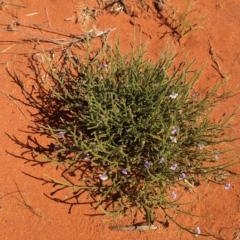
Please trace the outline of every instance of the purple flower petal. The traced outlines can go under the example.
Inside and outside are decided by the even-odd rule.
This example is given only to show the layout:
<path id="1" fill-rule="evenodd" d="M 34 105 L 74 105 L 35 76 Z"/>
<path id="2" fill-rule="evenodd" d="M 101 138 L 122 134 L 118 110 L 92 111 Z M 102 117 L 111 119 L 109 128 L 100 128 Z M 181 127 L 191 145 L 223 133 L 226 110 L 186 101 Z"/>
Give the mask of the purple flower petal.
<path id="1" fill-rule="evenodd" d="M 123 175 L 127 175 L 128 173 L 126 169 L 122 168 L 121 172 Z"/>
<path id="2" fill-rule="evenodd" d="M 169 168 L 174 171 L 175 170 L 177 169 L 177 164 L 174 164 Z"/>
<path id="3" fill-rule="evenodd" d="M 174 192 L 173 193 L 172 191 L 171 196 L 174 201 L 177 197 L 176 193 Z"/>
<path id="4" fill-rule="evenodd" d="M 145 168 L 149 169 L 150 165 L 151 164 L 147 161 L 145 161 L 144 166 Z"/>
<path id="5" fill-rule="evenodd" d="M 219 158 L 219 154 L 217 154 L 219 153 L 215 154 L 215 159 L 218 160 Z"/>
<path id="6" fill-rule="evenodd" d="M 89 159 L 90 155 L 89 153 L 84 153 L 83 158 L 84 159 Z"/>
<path id="7" fill-rule="evenodd" d="M 178 133 L 179 132 L 179 128 L 175 126 L 173 127 L 172 128 L 171 135 L 174 135 Z"/>
<path id="8" fill-rule="evenodd" d="M 58 134 L 59 139 L 60 138 L 64 138 L 65 131 L 64 133 L 64 131 L 60 131 Z"/>
<path id="9" fill-rule="evenodd" d="M 229 190 L 231 188 L 231 184 L 229 183 L 227 183 L 224 188 L 226 189 L 224 190 Z"/>
<path id="10" fill-rule="evenodd" d="M 195 100 L 196 99 L 199 97 L 199 93 L 196 93 L 196 92 L 192 94 L 192 96 Z"/>
<path id="11" fill-rule="evenodd" d="M 170 98 L 175 99 L 179 96 L 178 95 L 177 93 L 172 93 L 170 96 Z"/>
<path id="12" fill-rule="evenodd" d="M 202 150 L 204 146 L 203 143 L 199 142 L 198 144 L 198 148 L 201 150 Z"/>
<path id="13" fill-rule="evenodd" d="M 108 64 L 102 64 L 98 66 L 98 70 L 100 70 L 108 67 Z"/>
<path id="14" fill-rule="evenodd" d="M 54 145 L 54 146 L 53 150 L 56 151 L 60 149 L 59 145 Z"/>
<path id="15" fill-rule="evenodd" d="M 181 173 L 179 180 L 182 180 L 186 178 L 186 174 L 185 173 Z"/>
<path id="16" fill-rule="evenodd" d="M 200 234 L 201 234 L 201 232 L 200 227 L 197 227 L 195 231 L 196 235 L 196 236 Z"/>
<path id="17" fill-rule="evenodd" d="M 99 174 L 99 178 L 103 181 L 105 181 L 109 178 L 108 177 L 105 173 L 103 174 Z"/>
<path id="18" fill-rule="evenodd" d="M 162 156 L 159 161 L 161 163 L 163 163 L 165 160 Z"/>

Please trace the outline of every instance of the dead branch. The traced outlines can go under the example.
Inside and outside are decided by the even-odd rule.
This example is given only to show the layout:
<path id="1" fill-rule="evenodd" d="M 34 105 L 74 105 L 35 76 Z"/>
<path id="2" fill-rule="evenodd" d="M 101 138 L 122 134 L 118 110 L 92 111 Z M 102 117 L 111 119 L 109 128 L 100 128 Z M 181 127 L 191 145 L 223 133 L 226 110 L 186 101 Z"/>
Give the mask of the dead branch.
<path id="1" fill-rule="evenodd" d="M 3 5 L 7 5 L 17 7 L 26 8 L 26 6 L 17 4 L 15 3 L 10 2 L 0 1 L 0 5 L 2 8 Z"/>

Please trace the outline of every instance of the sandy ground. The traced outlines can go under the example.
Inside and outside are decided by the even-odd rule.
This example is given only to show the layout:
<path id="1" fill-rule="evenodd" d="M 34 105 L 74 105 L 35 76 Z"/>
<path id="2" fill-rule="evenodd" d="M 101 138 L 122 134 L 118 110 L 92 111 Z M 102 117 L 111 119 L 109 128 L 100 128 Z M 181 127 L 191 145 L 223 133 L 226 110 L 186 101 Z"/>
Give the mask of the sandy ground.
<path id="1" fill-rule="evenodd" d="M 109 9 L 103 10 L 102 1 L 83 1 L 43 0 L 39 1 L 27 0 L 15 0 L 2 5 L 0 12 L 0 90 L 0 119 L 1 129 L 0 136 L 1 140 L 0 151 L 0 239 L 8 240 L 61 240 L 66 239 L 73 240 L 77 239 L 94 240 L 118 240 L 122 239 L 157 240 L 194 239 L 194 237 L 181 230 L 171 222 L 169 228 L 163 228 L 159 223 L 157 231 L 141 232 L 137 231 L 123 232 L 112 231 L 107 227 L 117 225 L 99 212 L 94 211 L 89 204 L 76 204 L 71 207 L 48 197 L 55 187 L 40 180 L 46 174 L 54 176 L 55 172 L 54 166 L 38 166 L 30 157 L 29 161 L 19 158 L 26 150 L 14 141 L 13 137 L 26 144 L 30 137 L 34 138 L 29 131 L 31 124 L 31 108 L 20 101 L 25 99 L 20 89 L 6 70 L 14 68 L 18 73 L 25 88 L 31 89 L 34 81 L 34 75 L 27 64 L 27 51 L 31 50 L 26 43 L 16 44 L 15 40 L 36 37 L 27 33 L 43 36 L 60 37 L 56 34 L 44 32 L 31 28 L 29 24 L 37 23 L 52 29 L 59 29 L 77 35 L 94 28 L 103 30 L 110 29 L 116 29 L 109 35 L 109 42 L 120 32 L 121 38 L 121 47 L 123 51 L 129 50 L 135 32 L 137 37 L 141 30 L 143 41 L 148 41 L 148 48 L 147 53 L 149 58 L 156 60 L 163 48 L 168 44 L 177 51 L 182 51 L 182 56 L 188 54 L 189 59 L 197 59 L 194 68 L 198 69 L 205 65 L 204 70 L 199 80 L 200 86 L 205 87 L 211 86 L 218 81 L 222 81 L 222 75 L 229 76 L 228 86 L 235 87 L 239 86 L 240 68 L 240 5 L 238 0 L 225 1 L 219 0 L 200 1 L 194 5 L 195 12 L 191 14 L 198 17 L 197 24 L 205 23 L 198 30 L 190 32 L 180 40 L 165 20 L 167 5 L 183 8 L 183 4 L 175 0 L 166 0 L 162 12 L 158 12 L 151 1 L 126 1 L 125 10 L 114 14 L 109 13 Z M 226 191 L 223 186 L 211 184 L 196 189 L 201 201 L 190 209 L 197 214 L 208 216 L 207 218 L 198 218 L 194 219 L 187 217 L 182 218 L 182 224 L 189 225 L 196 223 L 204 232 L 220 232 L 225 240 L 235 240 L 240 239 L 240 190 L 239 185 L 240 179 L 230 179 L 232 188 Z M 240 95 L 224 103 L 216 109 L 216 114 L 228 113 L 240 104 Z M 82 16 L 83 10 L 87 7 L 95 9 L 91 18 Z M 237 124 L 231 130 L 233 136 L 238 137 L 240 132 Z M 128 224 L 131 218 L 122 218 L 117 221 L 118 224 Z M 19 31 L 16 21 L 24 22 L 27 26 Z M 234 172 L 240 172 L 240 166 L 234 166 Z M 44 143 L 48 140 L 38 138 Z M 117 6 L 111 11 L 117 11 Z M 197 239 L 204 239 L 200 235 Z M 213 239 L 211 236 L 205 239 Z"/>

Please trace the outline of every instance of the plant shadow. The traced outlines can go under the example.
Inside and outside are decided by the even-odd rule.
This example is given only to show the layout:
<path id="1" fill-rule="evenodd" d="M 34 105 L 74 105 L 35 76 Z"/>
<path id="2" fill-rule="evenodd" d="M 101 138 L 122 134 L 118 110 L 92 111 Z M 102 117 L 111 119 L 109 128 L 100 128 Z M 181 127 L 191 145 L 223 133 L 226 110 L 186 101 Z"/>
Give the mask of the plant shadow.
<path id="1" fill-rule="evenodd" d="M 53 159 L 57 156 L 59 162 L 64 163 L 65 159 L 61 152 L 57 152 L 57 143 L 52 142 L 51 134 L 47 134 L 43 129 L 47 126 L 52 126 L 55 128 L 63 127 L 62 120 L 66 121 L 70 120 L 69 111 L 64 111 L 63 109 L 64 103 L 58 99 L 47 89 L 42 79 L 43 74 L 47 74 L 52 81 L 52 85 L 57 84 L 54 80 L 54 76 L 49 76 L 49 72 L 31 58 L 28 59 L 28 70 L 34 73 L 34 77 L 32 78 L 33 86 L 29 92 L 24 85 L 24 77 L 22 72 L 21 69 L 8 70 L 8 73 L 14 83 L 19 87 L 24 98 L 22 99 L 12 96 L 10 98 L 19 103 L 27 109 L 32 123 L 27 126 L 27 130 L 18 130 L 27 135 L 26 136 L 26 141 L 22 141 L 15 135 L 11 135 L 6 132 L 5 133 L 7 137 L 22 149 L 21 154 L 16 154 L 10 151 L 5 151 L 10 155 L 21 160 L 26 164 L 31 164 L 32 167 L 43 167 L 46 165 L 53 163 Z M 92 205 L 97 202 L 94 198 L 94 196 L 91 196 L 91 201 L 82 195 L 86 195 L 87 189 L 78 189 L 76 182 L 78 181 L 77 176 L 83 177 L 91 166 L 86 161 L 73 168 L 72 167 L 75 163 L 63 167 L 56 164 L 55 169 L 57 173 L 62 179 L 66 181 L 65 184 L 49 177 L 44 178 L 36 176 L 28 172 L 22 171 L 23 174 L 34 179 L 42 182 L 42 185 L 52 185 L 53 190 L 48 193 L 43 193 L 46 197 L 54 201 L 69 205 L 69 213 L 71 213 L 73 206 L 81 204 L 88 204 Z M 61 198 L 63 192 L 68 188 L 72 188 L 71 196 Z M 59 139 L 60 144 L 65 139 Z M 64 62 L 60 68 L 64 69 Z M 99 182 L 99 189 L 101 185 Z M 43 142 L 42 139 L 46 139 Z"/>

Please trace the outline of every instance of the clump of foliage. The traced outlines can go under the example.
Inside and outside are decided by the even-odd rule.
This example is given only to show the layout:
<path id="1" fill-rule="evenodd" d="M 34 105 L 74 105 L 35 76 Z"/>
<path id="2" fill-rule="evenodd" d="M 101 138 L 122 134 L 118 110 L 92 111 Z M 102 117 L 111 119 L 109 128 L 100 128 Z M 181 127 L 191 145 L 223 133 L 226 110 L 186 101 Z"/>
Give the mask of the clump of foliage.
<path id="1" fill-rule="evenodd" d="M 145 51 L 143 45 L 129 53 L 122 55 L 118 44 L 112 48 L 105 44 L 97 53 L 90 50 L 92 45 L 88 42 L 86 52 L 84 57 L 69 51 L 65 53 L 63 68 L 56 67 L 48 58 L 48 73 L 52 81 L 44 81 L 47 87 L 46 91 L 52 106 L 49 113 L 52 117 L 51 121 L 45 118 L 45 126 L 41 126 L 41 131 L 49 135 L 54 141 L 53 153 L 45 156 L 48 160 L 64 169 L 64 173 L 68 174 L 64 181 L 49 177 L 55 185 L 72 188 L 74 197 L 80 201 L 81 194 L 87 192 L 89 197 L 94 200 L 94 207 L 102 207 L 106 213 L 111 213 L 127 215 L 140 211 L 144 214 L 149 225 L 156 221 L 155 209 L 160 209 L 167 215 L 168 209 L 178 206 L 179 197 L 174 189 L 183 189 L 195 187 L 203 180 L 210 180 L 213 174 L 217 175 L 221 171 L 234 162 L 221 162 L 223 153 L 228 150 L 219 147 L 220 145 L 233 140 L 226 135 L 226 131 L 229 126 L 229 122 L 233 115 L 214 121 L 211 117 L 212 108 L 219 102 L 231 96 L 231 93 L 219 93 L 224 81 L 219 82 L 210 90 L 197 90 L 196 84 L 200 71 L 189 70 L 193 63 L 188 64 L 185 60 L 177 67 L 173 67 L 174 55 L 163 53 L 156 64 L 145 58 Z"/>
<path id="2" fill-rule="evenodd" d="M 189 0 L 187 0 L 184 6 L 184 9 L 180 10 L 178 7 L 174 7 L 167 4 L 167 8 L 166 12 L 167 12 L 166 24 L 173 29 L 175 33 L 177 33 L 180 38 L 181 38 L 185 36 L 191 32 L 195 31 L 200 28 L 204 25 L 206 21 L 203 17 L 199 17 L 197 13 L 197 9 L 193 8 L 196 3 Z"/>

